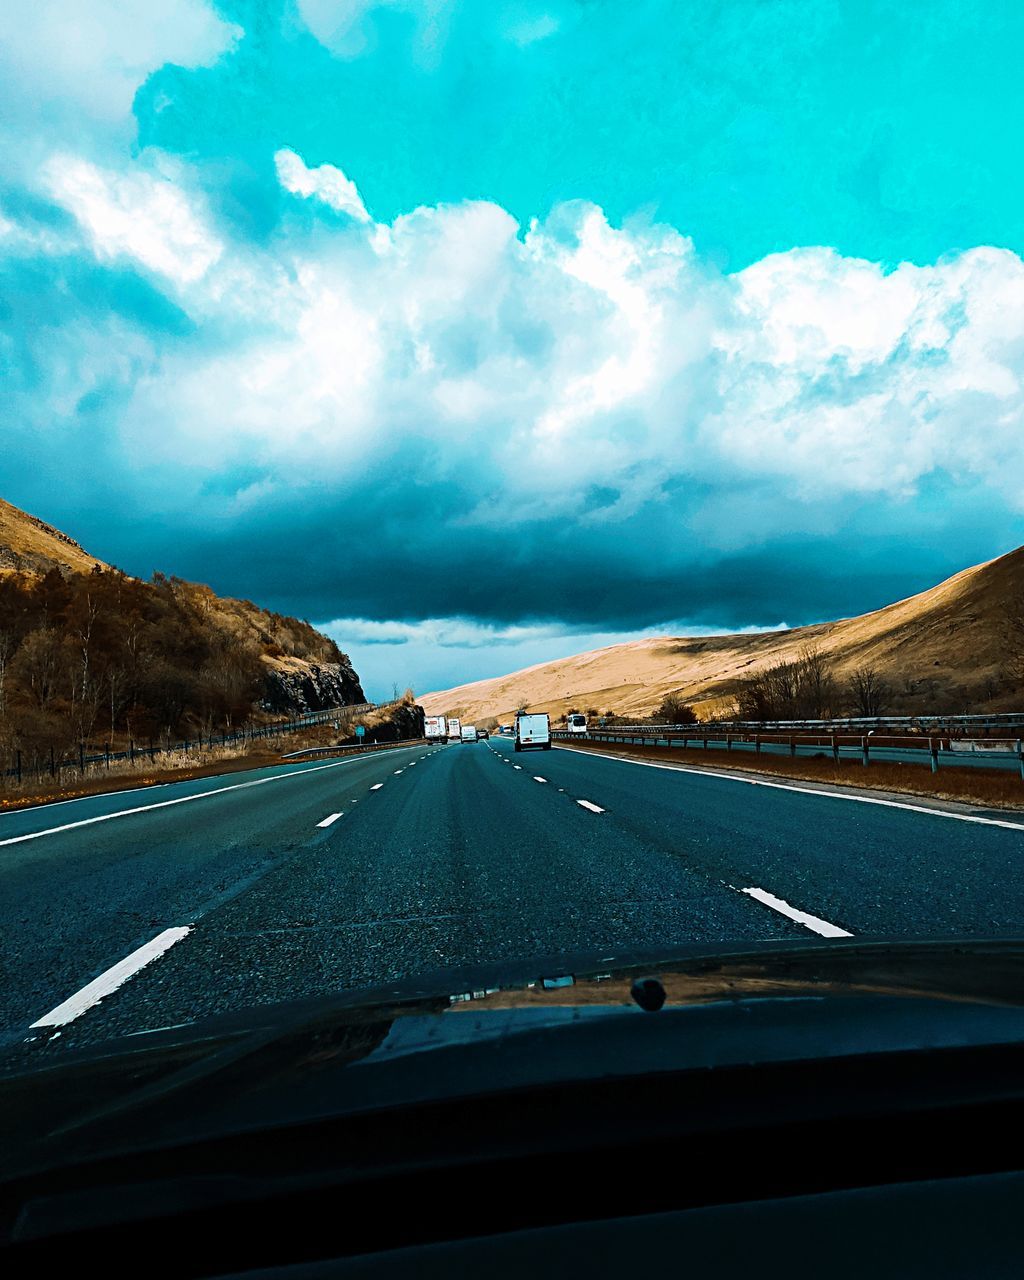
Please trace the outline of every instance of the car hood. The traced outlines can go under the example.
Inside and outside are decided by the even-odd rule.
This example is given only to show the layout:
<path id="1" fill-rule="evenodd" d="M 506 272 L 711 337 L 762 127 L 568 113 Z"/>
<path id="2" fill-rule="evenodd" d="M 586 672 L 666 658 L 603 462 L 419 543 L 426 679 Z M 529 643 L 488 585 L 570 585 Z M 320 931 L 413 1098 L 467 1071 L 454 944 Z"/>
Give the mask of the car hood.
<path id="1" fill-rule="evenodd" d="M 142 1033 L 50 1060 L 45 1054 L 0 1078 L 0 1140 L 9 1173 L 145 1143 L 160 1145 L 218 1133 L 458 1096 L 652 1071 L 723 1068 L 730 1065 L 1024 1040 L 1024 939 L 963 941 L 778 944 L 732 948 L 692 947 L 676 952 L 611 952 L 449 971 L 376 989 L 234 1013 L 182 1028 Z M 645 1012 L 637 1001 L 638 982 L 665 995 L 659 1012 Z"/>

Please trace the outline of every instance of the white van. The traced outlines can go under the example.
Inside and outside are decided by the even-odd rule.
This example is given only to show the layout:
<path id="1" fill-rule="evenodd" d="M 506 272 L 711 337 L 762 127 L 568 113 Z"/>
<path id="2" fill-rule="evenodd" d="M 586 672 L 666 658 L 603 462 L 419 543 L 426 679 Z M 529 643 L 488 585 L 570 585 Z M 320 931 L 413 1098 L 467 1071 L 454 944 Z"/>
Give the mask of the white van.
<path id="1" fill-rule="evenodd" d="M 544 749 L 551 749 L 550 720 L 547 712 L 537 714 L 521 714 L 516 717 L 514 751 L 519 751 L 533 747 Z"/>
<path id="2" fill-rule="evenodd" d="M 478 738 L 476 727 L 472 725 L 463 725 L 461 729 L 461 742 L 476 742 Z"/>
<path id="3" fill-rule="evenodd" d="M 567 729 L 570 734 L 576 734 L 585 735 L 587 732 L 587 721 L 586 716 L 580 713 L 572 713 L 567 716 Z"/>
<path id="4" fill-rule="evenodd" d="M 448 741 L 461 742 L 461 722 L 459 718 L 453 717 L 448 717 L 447 721 L 448 737 Z"/>

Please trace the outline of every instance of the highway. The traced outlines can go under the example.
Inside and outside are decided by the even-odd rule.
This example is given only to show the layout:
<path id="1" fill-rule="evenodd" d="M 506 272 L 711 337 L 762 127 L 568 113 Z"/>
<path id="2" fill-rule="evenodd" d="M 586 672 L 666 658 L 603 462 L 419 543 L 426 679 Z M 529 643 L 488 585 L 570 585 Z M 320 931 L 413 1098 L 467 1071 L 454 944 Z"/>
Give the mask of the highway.
<path id="1" fill-rule="evenodd" d="M 457 966 L 565 953 L 812 937 L 923 937 L 1024 934 L 1024 818 L 949 807 L 932 813 L 905 797 L 887 803 L 793 784 L 632 762 L 561 747 L 515 754 L 509 738 L 473 744 L 418 745 L 334 760 L 317 760 L 49 805 L 0 815 L 0 1049 L 5 1057 L 46 1054 L 258 1004 L 335 992 Z"/>

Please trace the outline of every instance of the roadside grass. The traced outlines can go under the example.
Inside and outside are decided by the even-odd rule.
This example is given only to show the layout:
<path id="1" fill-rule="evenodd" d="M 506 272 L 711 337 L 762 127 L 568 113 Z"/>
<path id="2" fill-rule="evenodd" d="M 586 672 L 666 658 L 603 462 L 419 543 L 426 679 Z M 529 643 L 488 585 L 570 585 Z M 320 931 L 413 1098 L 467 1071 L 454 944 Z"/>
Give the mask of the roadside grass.
<path id="1" fill-rule="evenodd" d="M 337 744 L 337 732 L 329 725 L 316 725 L 307 731 L 284 733 L 252 743 L 225 744 L 201 750 L 175 751 L 157 755 L 155 761 L 141 756 L 134 761 L 112 761 L 109 771 L 102 762 L 89 766 L 83 775 L 75 768 L 64 766 L 62 780 L 34 777 L 19 784 L 12 778 L 0 780 L 0 813 L 42 804 L 143 787 L 239 772 L 281 763 L 283 754 L 311 747 L 325 747 Z"/>
<path id="2" fill-rule="evenodd" d="M 910 762 L 876 762 L 865 767 L 858 762 L 844 761 L 837 766 L 831 759 L 796 758 L 762 755 L 753 760 L 748 755 L 719 748 L 672 748 L 630 744 L 579 742 L 571 744 L 576 749 L 646 760 L 669 761 L 708 767 L 709 771 L 745 772 L 824 784 L 850 789 L 856 788 L 949 801 L 995 809 L 1024 810 L 1024 783 L 1016 771 L 945 767 L 932 775 L 929 764 Z"/>

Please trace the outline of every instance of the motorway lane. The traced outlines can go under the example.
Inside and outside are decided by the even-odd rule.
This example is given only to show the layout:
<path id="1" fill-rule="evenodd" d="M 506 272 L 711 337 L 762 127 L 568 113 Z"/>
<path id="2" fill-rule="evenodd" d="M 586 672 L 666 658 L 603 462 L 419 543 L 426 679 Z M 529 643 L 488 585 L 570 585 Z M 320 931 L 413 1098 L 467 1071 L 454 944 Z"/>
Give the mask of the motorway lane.
<path id="1" fill-rule="evenodd" d="M 284 865 L 324 833 L 314 825 L 329 813 L 366 796 L 368 786 L 390 776 L 403 760 L 416 760 L 428 749 L 414 746 L 341 759 L 286 766 L 159 787 L 0 815 L 0 1044 L 20 1037 L 29 1024 L 165 928 L 192 924 L 220 902 L 244 890 L 275 866 Z M 49 830 L 53 833 L 26 840 L 25 835 Z M 142 812 L 106 817 L 136 807 Z M 200 797 L 169 806 L 167 800 Z"/>
<path id="2" fill-rule="evenodd" d="M 332 992 L 468 964 L 635 945 L 672 947 L 696 941 L 791 938 L 801 931 L 788 921 L 761 912 L 744 898 L 688 869 L 680 858 L 624 836 L 559 792 L 508 767 L 484 745 L 451 745 L 391 777 L 292 858 L 203 916 L 192 934 L 64 1032 L 72 1043 L 97 1042 L 118 1033 L 177 1024 L 221 1011 Z"/>
<path id="3" fill-rule="evenodd" d="M 738 781 L 708 772 L 655 767 L 556 746 L 551 752 L 515 754 L 510 740 L 498 738 L 493 744 L 506 758 L 534 766 L 539 759 L 552 782 L 607 808 L 603 818 L 653 848 L 672 849 L 696 871 L 741 888 L 755 885 L 854 934 L 874 936 L 950 936 L 1024 933 L 1024 826 L 1007 814 L 1009 825 L 992 825 L 922 812 L 908 796 L 905 809 L 787 787 L 756 785 L 748 777 Z"/>
<path id="4" fill-rule="evenodd" d="M 159 806 L 26 841 L 18 838 L 49 825 L 112 813 L 112 798 L 0 818 L 0 924 L 3 928 L 2 1029 L 10 1045 L 24 1042 L 29 1024 L 167 928 L 195 928 L 104 1000 L 61 1029 L 60 1047 L 186 1022 L 220 1011 L 331 992 L 473 963 L 569 952 L 804 937 L 828 928 L 869 936 L 1022 932 L 1024 903 L 1017 869 L 1024 850 L 1024 829 L 1006 829 L 688 772 L 648 768 L 617 759 L 560 749 L 515 754 L 509 740 L 404 750 L 204 781 L 204 797 L 168 807 L 164 801 L 197 793 L 191 782 L 134 794 L 130 804 Z M 32 1053 L 54 1047 L 47 1031 L 38 1033 Z"/>

